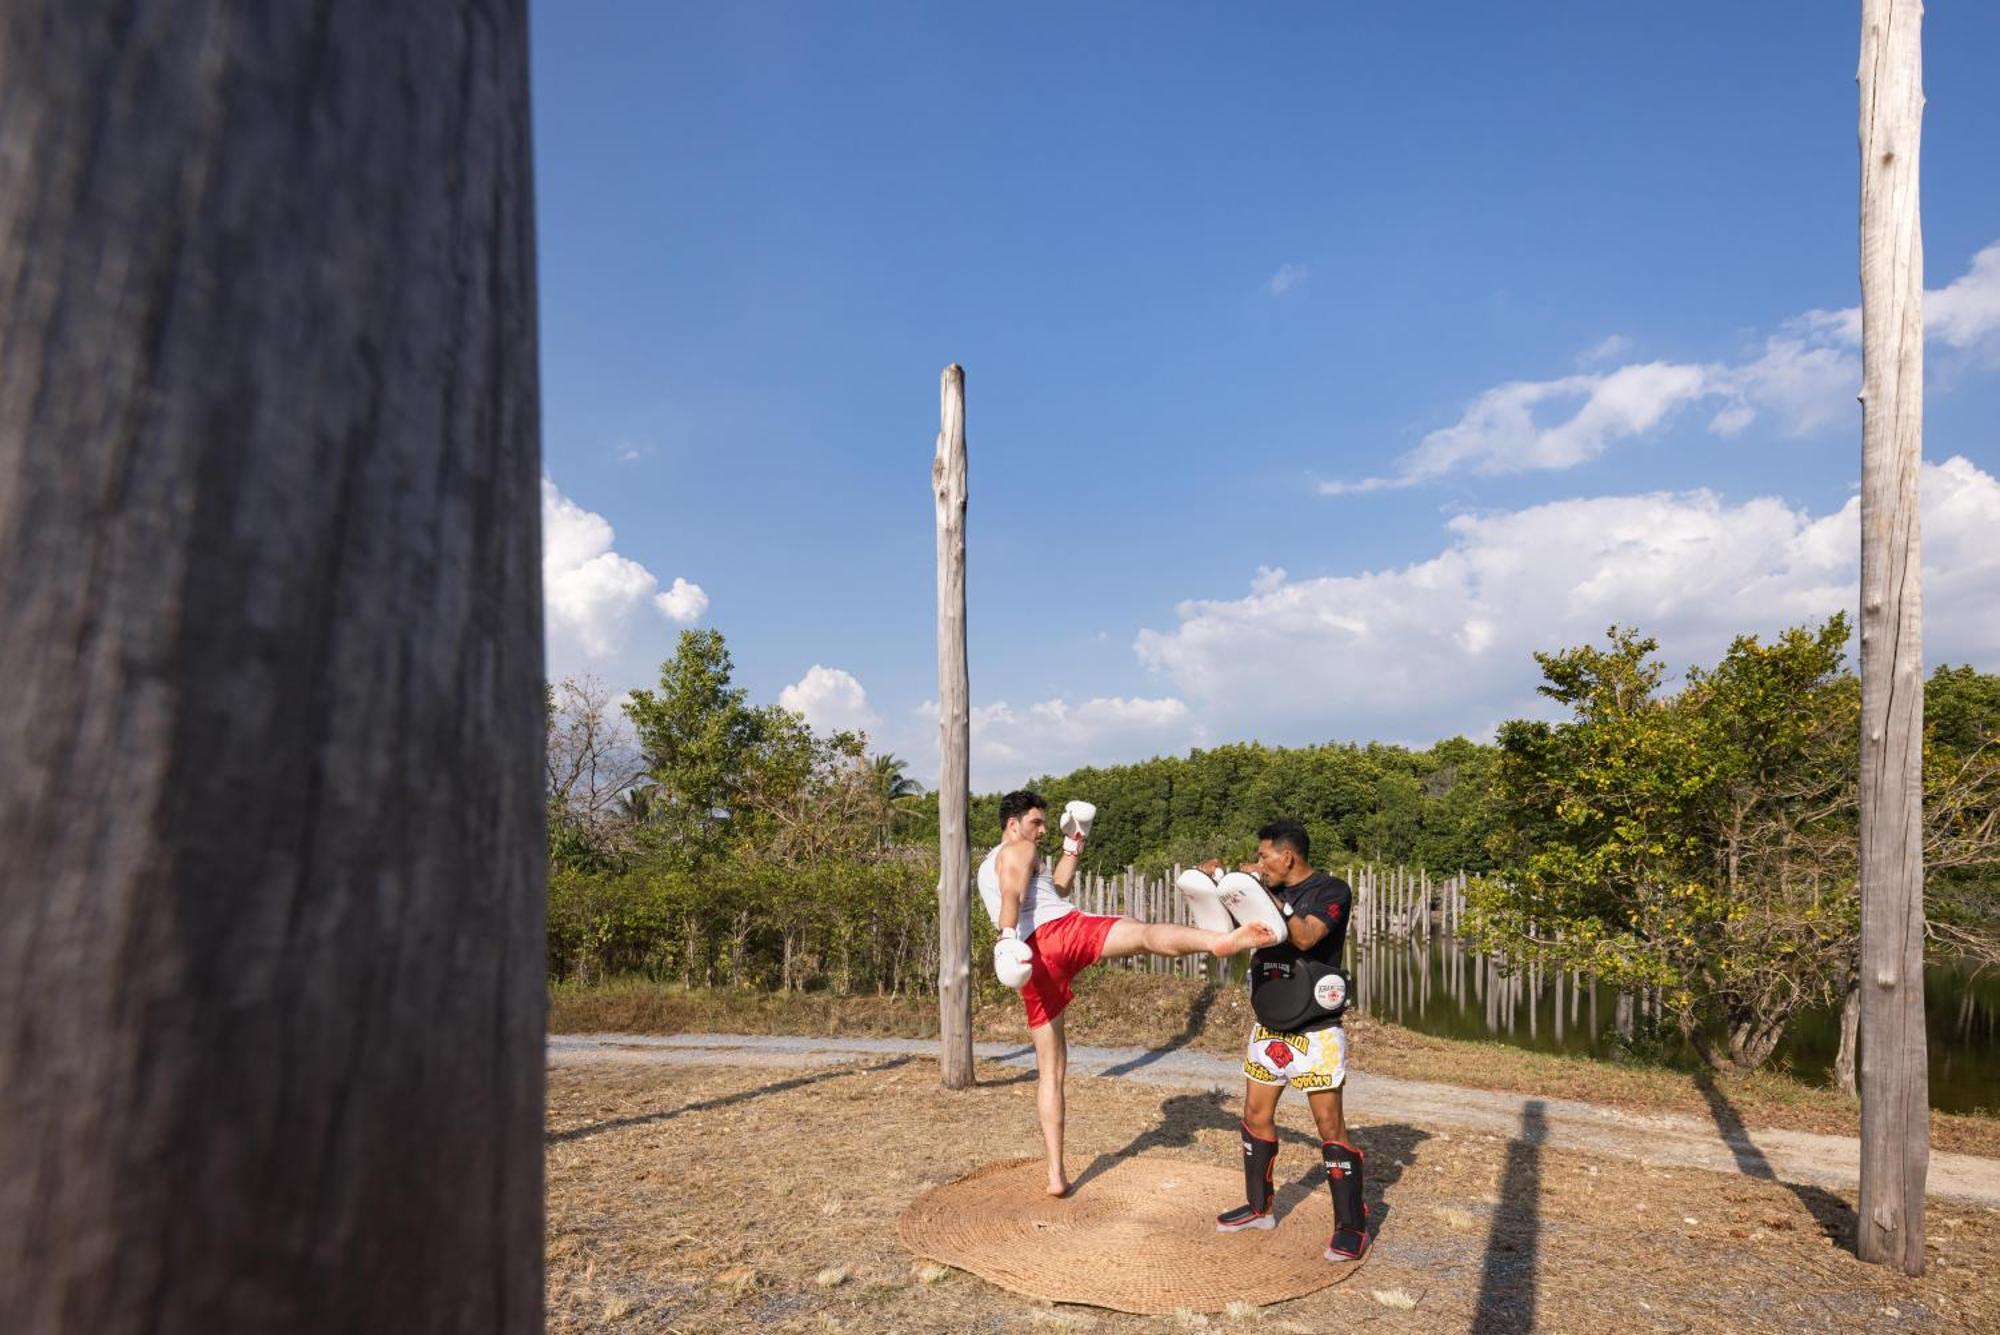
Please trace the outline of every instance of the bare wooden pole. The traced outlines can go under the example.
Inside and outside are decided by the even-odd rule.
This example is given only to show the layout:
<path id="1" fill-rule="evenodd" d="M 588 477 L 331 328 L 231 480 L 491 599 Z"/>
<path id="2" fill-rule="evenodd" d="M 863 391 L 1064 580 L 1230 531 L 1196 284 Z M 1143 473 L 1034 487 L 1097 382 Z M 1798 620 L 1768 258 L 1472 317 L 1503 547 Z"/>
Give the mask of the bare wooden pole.
<path id="1" fill-rule="evenodd" d="M 543 1299 L 544 843 L 539 425 L 526 9 L 518 0 L 324 6 L 9 0 L 0 6 L 0 674 L 0 1331 L 540 1331 Z"/>
<path id="2" fill-rule="evenodd" d="M 1862 985 L 1860 1031 L 1862 1137 L 1856 1254 L 1918 1275 L 1924 1270 L 1924 1196 L 1929 1146 L 1928 1075 L 1922 975 L 1924 938 L 1921 785 L 1923 700 L 1919 504 L 1923 402 L 1923 262 L 1919 207 L 1919 160 L 1922 106 L 1921 0 L 1863 0 L 1860 83 L 1862 352 L 1861 613 L 1862 738 L 1859 787 Z"/>
<path id="3" fill-rule="evenodd" d="M 952 363 L 941 375 L 941 423 L 932 470 L 937 532 L 940 756 L 939 807 L 940 826 L 939 939 L 940 1068 L 945 1089 L 965 1089 L 974 1083 L 970 982 L 969 679 L 966 639 L 966 557 L 967 473 L 963 369 Z"/>

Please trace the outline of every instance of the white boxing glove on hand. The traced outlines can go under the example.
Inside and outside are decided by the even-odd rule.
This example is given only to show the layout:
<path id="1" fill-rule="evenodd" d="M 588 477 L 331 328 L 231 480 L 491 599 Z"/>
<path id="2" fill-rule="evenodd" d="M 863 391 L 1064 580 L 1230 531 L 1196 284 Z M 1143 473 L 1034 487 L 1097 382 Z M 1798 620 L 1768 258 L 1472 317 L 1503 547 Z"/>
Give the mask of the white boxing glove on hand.
<path id="1" fill-rule="evenodd" d="M 1020 990 L 1030 978 L 1032 971 L 1032 953 L 1030 947 L 1018 938 L 1014 929 L 1003 929 L 993 951 L 993 964 L 995 975 L 1002 984 L 1014 990 Z"/>
<path id="2" fill-rule="evenodd" d="M 1072 801 L 1066 804 L 1059 821 L 1059 827 L 1063 837 L 1064 853 L 1071 855 L 1080 855 L 1096 814 L 1095 805 L 1081 801 Z"/>

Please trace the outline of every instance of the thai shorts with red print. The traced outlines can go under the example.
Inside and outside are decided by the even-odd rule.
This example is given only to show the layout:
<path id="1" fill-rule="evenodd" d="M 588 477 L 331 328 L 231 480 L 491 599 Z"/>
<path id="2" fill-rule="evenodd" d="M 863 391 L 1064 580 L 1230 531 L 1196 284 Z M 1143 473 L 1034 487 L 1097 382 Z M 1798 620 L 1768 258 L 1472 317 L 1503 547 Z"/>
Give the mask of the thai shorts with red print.
<path id="1" fill-rule="evenodd" d="M 1243 1070 L 1249 1080 L 1268 1086 L 1288 1086 L 1310 1093 L 1342 1088 L 1346 1073 L 1348 1047 L 1345 1029 L 1338 1024 L 1305 1033 L 1282 1034 L 1253 1023 Z"/>
<path id="2" fill-rule="evenodd" d="M 1119 919 L 1115 916 L 1090 914 L 1074 911 L 1038 925 L 1028 941 L 1031 952 L 1031 977 L 1021 990 L 1030 1028 L 1045 1026 L 1061 1014 L 1073 997 L 1071 982 L 1081 971 L 1100 960 L 1110 930 Z"/>

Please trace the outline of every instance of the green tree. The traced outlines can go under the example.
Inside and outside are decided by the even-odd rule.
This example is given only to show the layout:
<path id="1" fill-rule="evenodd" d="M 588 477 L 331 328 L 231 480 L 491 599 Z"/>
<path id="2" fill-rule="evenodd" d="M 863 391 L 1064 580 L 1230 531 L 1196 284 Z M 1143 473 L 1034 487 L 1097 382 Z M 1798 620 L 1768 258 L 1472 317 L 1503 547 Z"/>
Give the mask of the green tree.
<path id="1" fill-rule="evenodd" d="M 1969 667 L 1941 666 L 1925 685 L 1926 923 L 1934 941 L 1948 950 L 1990 965 L 2000 964 L 2000 880 L 1993 873 L 2000 842 L 2000 676 L 1980 673 Z"/>
<path id="2" fill-rule="evenodd" d="M 2000 745 L 2000 675 L 1980 673 L 1968 665 L 1956 667 L 1938 666 L 1925 685 L 1925 714 L 1929 745 L 1961 755 Z"/>
<path id="3" fill-rule="evenodd" d="M 1712 1066 L 1759 1067 L 1799 1009 L 1835 998 L 1844 985 L 1857 929 L 1853 843 L 1853 746 L 1859 695 L 1842 667 L 1847 621 L 1838 615 L 1816 630 L 1790 629 L 1769 645 L 1741 636 L 1713 671 L 1690 671 L 1683 691 L 1663 697 L 1656 641 L 1613 627 L 1608 645 L 1537 655 L 1546 680 L 1540 691 L 1573 712 L 1569 723 L 1511 722 L 1501 729 L 1497 796 L 1506 821 L 1498 843 L 1508 859 L 1504 874 L 1474 888 L 1480 928 L 1490 943 L 1520 960 L 1588 967 L 1616 987 L 1656 986 L 1684 1035 Z"/>
<path id="4" fill-rule="evenodd" d="M 756 754 L 767 735 L 771 715 L 746 704 L 746 691 L 732 686 L 733 662 L 719 630 L 683 630 L 674 656 L 662 665 L 658 690 L 634 689 L 625 706 L 644 762 L 649 791 L 645 800 L 647 846 L 654 854 L 685 865 L 699 865 L 719 855 L 729 846 Z"/>

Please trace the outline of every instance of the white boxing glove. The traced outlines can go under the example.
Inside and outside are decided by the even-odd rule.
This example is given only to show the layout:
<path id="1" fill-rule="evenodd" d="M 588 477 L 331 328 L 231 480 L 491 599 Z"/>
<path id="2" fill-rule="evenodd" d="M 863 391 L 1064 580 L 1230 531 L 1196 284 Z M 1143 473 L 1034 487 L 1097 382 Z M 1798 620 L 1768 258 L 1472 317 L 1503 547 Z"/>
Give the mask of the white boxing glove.
<path id="1" fill-rule="evenodd" d="M 1095 805 L 1081 801 L 1072 801 L 1066 804 L 1059 821 L 1059 827 L 1063 836 L 1064 853 L 1071 855 L 1080 855 L 1096 814 Z"/>
<path id="2" fill-rule="evenodd" d="M 995 975 L 1002 984 L 1018 991 L 1026 984 L 1032 973 L 1032 953 L 1030 947 L 1017 937 L 1015 929 L 1002 929 L 993 951 L 993 963 Z"/>

